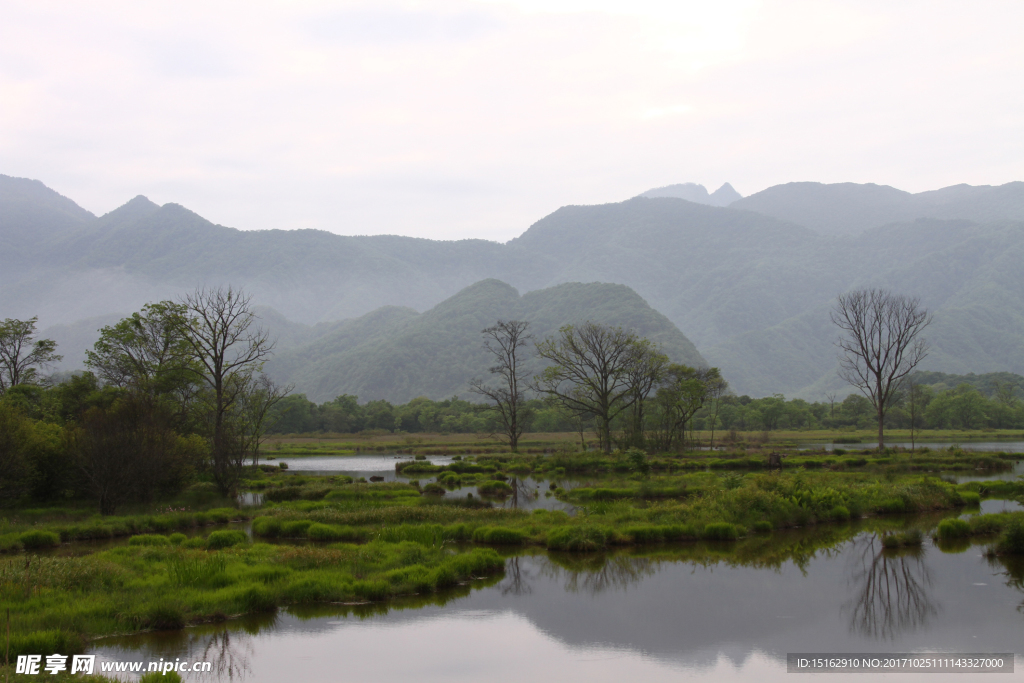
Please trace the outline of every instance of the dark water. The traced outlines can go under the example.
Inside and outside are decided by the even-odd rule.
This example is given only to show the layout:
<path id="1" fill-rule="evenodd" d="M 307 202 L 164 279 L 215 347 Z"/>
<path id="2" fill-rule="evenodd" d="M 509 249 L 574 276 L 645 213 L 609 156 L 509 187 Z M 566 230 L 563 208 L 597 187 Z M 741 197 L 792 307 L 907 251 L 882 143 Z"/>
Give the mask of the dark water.
<path id="1" fill-rule="evenodd" d="M 771 540 L 755 539 L 737 546 L 695 544 L 646 552 L 588 556 L 536 553 L 509 557 L 504 576 L 442 599 L 443 604 L 400 603 L 396 606 L 332 606 L 177 632 L 98 641 L 93 650 L 100 658 L 142 660 L 185 658 L 211 660 L 220 674 L 191 680 L 301 681 L 311 683 L 334 681 L 674 681 L 789 680 L 785 665 L 786 652 L 1024 652 L 1024 564 L 985 558 L 982 546 L 965 546 L 950 554 L 929 543 L 917 552 L 884 552 L 875 534 L 829 531 L 779 533 Z M 896 680 L 925 680 L 922 675 L 899 674 Z M 837 680 L 856 681 L 859 675 L 839 674 Z"/>
<path id="2" fill-rule="evenodd" d="M 422 474 L 397 475 L 395 471 L 395 463 L 414 460 L 410 456 L 390 454 L 374 454 L 349 456 L 313 456 L 293 459 L 283 458 L 279 462 L 288 462 L 288 474 L 328 476 L 342 474 L 358 478 L 382 477 L 385 482 L 407 482 L 416 480 L 424 484 L 437 480 L 434 474 Z M 564 510 L 571 513 L 575 508 L 559 501 L 549 493 L 552 482 L 568 490 L 579 484 L 582 480 L 571 477 L 560 477 L 555 479 L 527 477 L 516 477 L 511 483 L 514 487 L 514 495 L 488 499 L 497 507 L 516 507 L 529 510 L 536 509 Z M 446 498 L 464 498 L 470 495 L 479 496 L 475 484 L 446 491 Z M 453 462 L 452 456 L 429 456 L 425 462 L 435 465 L 447 465 Z M 242 494 L 245 498 L 242 504 L 253 505 L 263 501 L 261 494 Z"/>

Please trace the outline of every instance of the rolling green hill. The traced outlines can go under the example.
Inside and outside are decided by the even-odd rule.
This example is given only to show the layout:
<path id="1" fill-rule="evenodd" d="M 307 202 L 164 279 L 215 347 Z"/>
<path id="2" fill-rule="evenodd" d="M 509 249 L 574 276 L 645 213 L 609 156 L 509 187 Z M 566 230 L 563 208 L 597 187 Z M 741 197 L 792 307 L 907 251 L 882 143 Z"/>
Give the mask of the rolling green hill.
<path id="1" fill-rule="evenodd" d="M 521 295 L 509 285 L 491 278 L 474 284 L 422 314 L 396 307 L 387 307 L 343 323 L 308 344 L 278 353 L 266 369 L 279 382 L 294 384 L 295 390 L 320 403 L 342 394 L 354 394 L 365 400 L 384 399 L 402 403 L 421 395 L 440 400 L 456 394 L 466 396 L 471 378 L 486 378 L 493 360 L 483 348 L 481 331 L 501 319 L 529 320 L 532 333 L 539 339 L 555 333 L 561 325 L 589 321 L 632 329 L 658 343 L 673 360 L 693 365 L 707 365 L 691 342 L 664 316 L 652 309 L 633 291 L 622 285 L 570 283 Z M 539 372 L 542 366 L 534 361 L 527 366 L 530 372 Z"/>

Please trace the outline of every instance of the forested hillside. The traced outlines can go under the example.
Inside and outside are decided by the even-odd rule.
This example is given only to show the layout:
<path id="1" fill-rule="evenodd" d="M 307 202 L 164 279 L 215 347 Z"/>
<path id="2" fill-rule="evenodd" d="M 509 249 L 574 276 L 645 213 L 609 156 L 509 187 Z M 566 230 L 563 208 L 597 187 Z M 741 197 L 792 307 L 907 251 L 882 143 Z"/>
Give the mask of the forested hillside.
<path id="1" fill-rule="evenodd" d="M 467 394 L 471 378 L 486 378 L 494 359 L 484 350 L 481 331 L 503 318 L 530 321 L 532 332 L 538 340 L 555 333 L 561 325 L 590 321 L 633 330 L 657 343 L 672 360 L 694 366 L 707 365 L 691 342 L 664 316 L 650 308 L 635 292 L 621 285 L 572 283 L 520 295 L 513 287 L 496 280 L 485 280 L 469 287 L 423 314 L 396 307 L 387 307 L 343 323 L 309 343 L 277 354 L 266 369 L 278 382 L 294 384 L 296 392 L 305 394 L 313 401 L 321 402 L 346 393 L 368 400 L 384 399 L 401 403 L 423 395 L 435 399 Z M 542 367 L 535 359 L 526 364 L 530 373 L 539 372 Z M 279 328 L 268 326 L 275 335 Z"/>
<path id="2" fill-rule="evenodd" d="M 796 183 L 776 187 L 733 202 L 725 209 L 672 197 L 640 197 L 614 204 L 562 207 L 505 245 L 476 239 L 448 242 L 391 236 L 351 237 L 316 231 L 244 231 L 218 226 L 176 204 L 158 206 L 141 197 L 98 219 L 36 181 L 0 177 L 0 237 L 4 267 L 0 268 L 0 318 L 40 316 L 40 328 L 62 324 L 51 336 L 87 341 L 89 320 L 113 320 L 151 301 L 174 298 L 199 285 L 231 284 L 253 293 L 255 302 L 310 328 L 281 343 L 283 348 L 305 344 L 385 306 L 409 310 L 387 314 L 399 317 L 428 310 L 472 284 L 493 277 L 526 294 L 572 281 L 625 284 L 682 331 L 741 394 L 819 397 L 839 388 L 828 310 L 837 293 L 874 285 L 919 297 L 936 318 L 926 333 L 932 350 L 921 369 L 953 373 L 1024 372 L 1024 222 L 1024 182 L 994 187 L 956 186 L 917 195 L 878 185 Z M 65 349 L 70 362 L 80 351 Z"/>

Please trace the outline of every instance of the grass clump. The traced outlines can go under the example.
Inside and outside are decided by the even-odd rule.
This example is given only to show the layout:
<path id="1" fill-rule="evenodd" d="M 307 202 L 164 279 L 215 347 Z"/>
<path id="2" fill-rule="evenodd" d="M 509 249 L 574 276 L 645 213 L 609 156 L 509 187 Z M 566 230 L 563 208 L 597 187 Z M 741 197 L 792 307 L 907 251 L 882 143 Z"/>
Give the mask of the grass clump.
<path id="1" fill-rule="evenodd" d="M 998 553 L 1018 555 L 1024 554 L 1024 519 L 1016 518 L 1006 526 L 996 544 L 995 548 Z"/>
<path id="2" fill-rule="evenodd" d="M 217 583 L 216 578 L 222 576 L 226 576 L 226 559 L 220 555 L 208 556 L 204 554 L 180 557 L 176 558 L 168 563 L 168 574 L 173 583 L 180 586 L 211 586 Z"/>
<path id="3" fill-rule="evenodd" d="M 480 527 L 475 530 L 472 537 L 475 542 L 497 545 L 521 545 L 525 543 L 527 539 L 527 534 L 522 531 L 516 529 L 501 527 Z"/>
<path id="4" fill-rule="evenodd" d="M 888 533 L 882 535 L 881 542 L 884 548 L 893 549 L 903 547 L 918 547 L 922 545 L 924 536 L 920 530 L 915 529 L 900 532 Z"/>
<path id="5" fill-rule="evenodd" d="M 11 634 L 9 650 L 11 661 L 15 660 L 20 655 L 58 653 L 68 655 L 78 654 L 84 651 L 84 643 L 79 635 L 64 630 L 49 629 L 36 631 L 26 634 L 19 634 L 15 632 Z"/>
<path id="6" fill-rule="evenodd" d="M 307 537 L 311 540 L 321 542 L 347 542 L 352 543 L 366 540 L 367 535 L 364 531 L 348 526 L 331 525 L 320 523 L 309 524 L 306 530 Z"/>
<path id="7" fill-rule="evenodd" d="M 981 497 L 979 493 L 972 491 L 960 491 L 959 495 L 963 502 L 968 507 L 979 507 L 981 502 Z"/>
<path id="8" fill-rule="evenodd" d="M 246 544 L 250 541 L 248 537 L 243 531 L 235 530 L 221 530 L 212 532 L 206 539 L 206 548 L 213 550 L 222 549 L 242 544 Z"/>
<path id="9" fill-rule="evenodd" d="M 941 521 L 937 527 L 936 534 L 939 539 L 945 539 L 965 537 L 971 535 L 971 526 L 967 521 L 957 518 L 949 518 Z"/>
<path id="10" fill-rule="evenodd" d="M 605 549 L 612 534 L 608 529 L 594 525 L 572 525 L 557 527 L 549 531 L 546 538 L 546 545 L 549 549 L 567 551 L 592 551 Z"/>
<path id="11" fill-rule="evenodd" d="M 25 549 L 39 549 L 55 547 L 61 543 L 60 535 L 52 531 L 40 530 L 32 530 L 20 534 L 18 540 Z"/>

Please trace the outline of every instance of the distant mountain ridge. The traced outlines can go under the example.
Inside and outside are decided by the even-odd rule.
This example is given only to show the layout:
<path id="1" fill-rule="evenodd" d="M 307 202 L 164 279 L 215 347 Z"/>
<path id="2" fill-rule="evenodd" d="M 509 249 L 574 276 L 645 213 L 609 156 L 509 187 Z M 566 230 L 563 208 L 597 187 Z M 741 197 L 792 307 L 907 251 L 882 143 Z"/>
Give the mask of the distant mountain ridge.
<path id="1" fill-rule="evenodd" d="M 692 202 L 714 206 L 726 207 L 743 197 L 727 182 L 713 193 L 709 194 L 706 188 L 700 184 L 690 183 L 676 184 L 649 190 L 638 196 L 653 198 L 666 197 L 683 199 Z"/>
<path id="2" fill-rule="evenodd" d="M 0 177 L 0 318 L 39 316 L 42 327 L 131 312 L 149 301 L 175 297 L 200 285 L 232 284 L 249 290 L 257 303 L 321 332 L 385 307 L 397 307 L 410 315 L 429 310 L 474 283 L 495 278 L 525 294 L 576 281 L 624 284 L 675 324 L 741 393 L 815 397 L 836 387 L 834 335 L 827 312 L 836 295 L 860 286 L 880 286 L 919 296 L 936 318 L 927 334 L 933 349 L 922 369 L 953 374 L 1024 371 L 1024 182 L 988 187 L 958 186 L 916 195 L 881 186 L 799 183 L 771 188 L 722 208 L 671 197 L 641 197 L 606 205 L 561 207 L 506 244 L 477 240 L 447 242 L 392 236 L 348 237 L 315 230 L 246 232 L 213 224 L 177 204 L 158 206 L 141 197 L 98 219 L 36 182 Z"/>
<path id="3" fill-rule="evenodd" d="M 736 201 L 730 208 L 752 211 L 802 225 L 823 234 L 852 235 L 889 224 L 909 222 L 921 218 L 964 219 L 982 223 L 1003 220 L 1024 220 L 1024 182 L 1013 182 L 998 186 L 970 186 L 964 184 L 913 194 L 884 185 L 844 183 L 830 185 L 810 182 L 799 182 L 775 186 Z"/>

